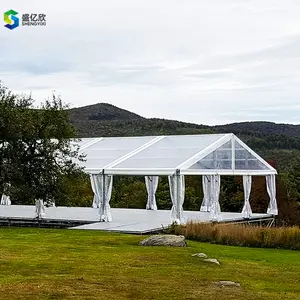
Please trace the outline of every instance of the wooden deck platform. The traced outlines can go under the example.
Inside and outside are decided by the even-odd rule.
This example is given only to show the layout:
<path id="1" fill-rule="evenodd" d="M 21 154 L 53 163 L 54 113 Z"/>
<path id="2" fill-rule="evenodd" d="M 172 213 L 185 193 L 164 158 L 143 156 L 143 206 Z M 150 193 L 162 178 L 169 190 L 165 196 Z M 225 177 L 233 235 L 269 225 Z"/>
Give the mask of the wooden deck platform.
<path id="1" fill-rule="evenodd" d="M 134 209 L 112 208 L 112 212 L 113 222 L 99 222 L 99 216 L 98 209 L 83 207 L 52 207 L 46 208 L 46 212 L 42 219 L 35 218 L 35 206 L 29 206 L 17 205 L 5 206 L 0 205 L 0 226 L 32 226 L 47 227 L 66 228 L 88 230 L 99 230 L 117 232 L 140 234 L 144 234 L 158 231 L 166 228 L 172 223 L 170 218 L 171 212 L 168 210 L 159 210 L 155 211 L 142 209 Z M 241 213 L 237 213 L 223 212 L 221 222 L 238 222 L 264 220 L 272 219 L 273 216 L 266 214 L 253 214 L 249 220 L 245 220 Z M 209 222 L 209 213 L 196 211 L 184 211 L 184 216 L 186 221 L 192 220 L 200 222 Z"/>

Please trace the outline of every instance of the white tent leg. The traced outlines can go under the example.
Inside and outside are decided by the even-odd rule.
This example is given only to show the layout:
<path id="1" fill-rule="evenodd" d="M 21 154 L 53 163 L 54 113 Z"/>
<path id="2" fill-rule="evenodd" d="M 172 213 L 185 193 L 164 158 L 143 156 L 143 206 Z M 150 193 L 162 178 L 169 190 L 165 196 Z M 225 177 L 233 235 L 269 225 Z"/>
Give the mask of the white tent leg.
<path id="1" fill-rule="evenodd" d="M 210 202 L 211 190 L 212 176 L 210 175 L 202 175 L 202 179 L 203 195 L 203 200 L 200 209 L 201 212 L 209 212 L 210 210 Z"/>
<path id="2" fill-rule="evenodd" d="M 211 197 L 210 197 L 212 201 L 210 207 L 210 220 L 213 221 L 219 221 L 222 219 L 221 216 L 221 211 L 219 202 L 220 186 L 220 175 L 212 175 L 211 195 Z"/>
<path id="3" fill-rule="evenodd" d="M 95 208 L 99 208 L 100 204 L 100 192 L 99 187 L 101 186 L 101 182 L 99 182 L 100 178 L 99 179 L 99 175 L 95 174 L 90 174 L 90 176 L 91 186 L 94 194 L 92 207 Z"/>
<path id="4" fill-rule="evenodd" d="M 101 221 L 110 222 L 112 221 L 112 218 L 110 206 L 110 201 L 112 192 L 113 176 L 111 175 L 102 175 L 103 185 L 103 201 L 101 201 L 102 205 L 102 210 L 100 205 L 100 219 Z"/>
<path id="5" fill-rule="evenodd" d="M 3 194 L 1 198 L 1 201 L 0 205 L 11 205 L 11 202 L 10 197 Z"/>
<path id="6" fill-rule="evenodd" d="M 145 176 L 146 189 L 147 189 L 148 196 L 146 208 L 148 210 L 157 210 L 157 207 L 155 195 L 158 185 L 159 176 Z"/>
<path id="7" fill-rule="evenodd" d="M 0 205 L 11 205 L 11 203 L 10 196 L 6 195 L 5 196 L 5 192 L 7 192 L 10 188 L 11 187 L 10 183 L 5 183 L 3 187 L 4 187 L 4 189 L 3 193 L 1 197 L 1 200 Z"/>
<path id="8" fill-rule="evenodd" d="M 244 197 L 244 205 L 242 211 L 242 213 L 245 218 L 249 218 L 251 216 L 252 212 L 252 211 L 249 200 L 251 191 L 252 179 L 253 178 L 249 175 L 244 175 L 243 178 Z"/>
<path id="9" fill-rule="evenodd" d="M 267 212 L 268 214 L 277 215 L 278 215 L 278 211 L 276 197 L 276 180 L 275 175 L 271 174 L 273 175 L 267 175 L 266 178 L 267 191 L 269 196 L 270 200 Z"/>
<path id="10" fill-rule="evenodd" d="M 185 223 L 184 222 L 183 212 L 183 208 L 185 189 L 184 176 L 182 175 L 177 171 L 175 175 L 169 176 L 169 182 L 171 199 L 173 204 L 171 212 L 171 220 L 176 223 L 179 224 Z"/>
<path id="11" fill-rule="evenodd" d="M 34 202 L 36 203 L 35 209 L 36 217 L 38 218 L 42 218 L 45 213 L 45 207 L 43 201 L 44 200 L 38 199 Z"/>
<path id="12" fill-rule="evenodd" d="M 103 174 L 94 174 L 90 175 L 92 188 L 94 193 L 94 200 L 93 207 L 95 208 L 99 208 L 100 221 L 105 221 L 109 222 L 112 221 L 110 206 L 109 202 L 110 202 L 112 190 L 113 177 L 110 175 L 106 175 L 102 173 Z"/>

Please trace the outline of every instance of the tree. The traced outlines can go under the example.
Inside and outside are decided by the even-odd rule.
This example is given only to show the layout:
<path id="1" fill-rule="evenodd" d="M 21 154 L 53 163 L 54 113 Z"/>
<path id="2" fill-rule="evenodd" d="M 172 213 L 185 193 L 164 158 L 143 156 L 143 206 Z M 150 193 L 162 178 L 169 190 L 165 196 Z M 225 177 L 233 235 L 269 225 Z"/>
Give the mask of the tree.
<path id="1" fill-rule="evenodd" d="M 66 109 L 67 107 L 60 98 L 53 95 L 51 100 L 46 100 L 38 107 L 34 107 L 34 102 L 31 96 L 14 94 L 6 88 L 0 83 L 0 185 L 6 194 L 10 195 L 14 203 L 19 204 L 33 203 L 34 199 L 41 199 L 47 202 L 52 202 L 58 199 L 64 192 L 65 182 L 64 177 L 71 174 L 80 172 L 80 168 L 76 162 L 83 159 L 78 155 L 78 146 L 71 143 L 71 139 L 75 137 L 75 129 L 70 123 Z"/>

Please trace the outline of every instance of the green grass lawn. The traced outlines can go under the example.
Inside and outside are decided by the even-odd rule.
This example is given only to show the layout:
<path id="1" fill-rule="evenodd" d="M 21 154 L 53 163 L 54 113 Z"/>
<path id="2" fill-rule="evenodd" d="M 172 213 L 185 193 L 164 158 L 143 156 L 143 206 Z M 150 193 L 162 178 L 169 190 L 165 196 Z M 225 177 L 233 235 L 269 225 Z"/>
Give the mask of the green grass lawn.
<path id="1" fill-rule="evenodd" d="M 188 241 L 188 248 L 142 247 L 137 245 L 144 236 L 105 233 L 97 231 L 62 230 L 23 228 L 0 228 L 0 299 L 121 299 L 252 299 L 300 299 L 300 252 L 287 250 L 244 248 L 217 245 Z M 198 252 L 204 252 L 210 257 L 219 259 L 221 266 L 211 264 L 191 255 Z M 240 283 L 243 288 L 217 287 L 214 282 L 220 280 L 232 280 Z"/>

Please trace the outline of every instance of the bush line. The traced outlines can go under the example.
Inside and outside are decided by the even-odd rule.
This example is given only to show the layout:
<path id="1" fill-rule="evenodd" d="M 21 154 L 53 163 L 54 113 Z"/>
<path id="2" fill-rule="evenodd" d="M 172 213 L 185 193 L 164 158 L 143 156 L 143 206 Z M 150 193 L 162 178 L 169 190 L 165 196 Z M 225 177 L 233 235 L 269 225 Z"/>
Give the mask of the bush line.
<path id="1" fill-rule="evenodd" d="M 187 239 L 213 243 L 217 244 L 237 246 L 257 247 L 262 248 L 278 248 L 285 249 L 300 250 L 300 228 L 295 226 L 293 227 L 275 227 L 269 228 L 265 227 L 241 224 L 219 224 L 205 223 L 189 222 L 185 225 L 175 225 L 170 229 L 176 234 L 184 235 Z"/>

